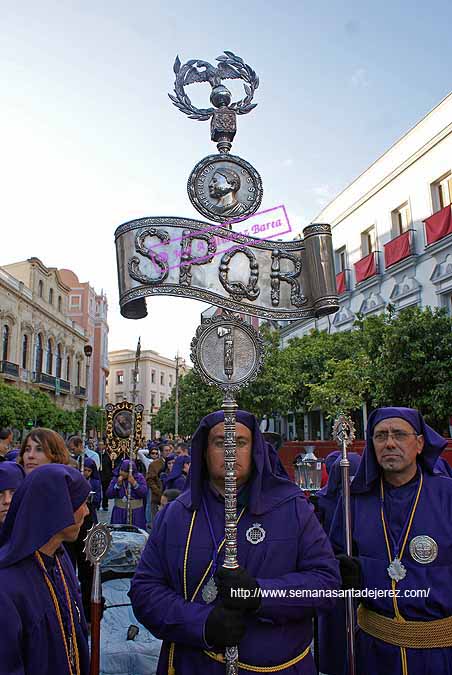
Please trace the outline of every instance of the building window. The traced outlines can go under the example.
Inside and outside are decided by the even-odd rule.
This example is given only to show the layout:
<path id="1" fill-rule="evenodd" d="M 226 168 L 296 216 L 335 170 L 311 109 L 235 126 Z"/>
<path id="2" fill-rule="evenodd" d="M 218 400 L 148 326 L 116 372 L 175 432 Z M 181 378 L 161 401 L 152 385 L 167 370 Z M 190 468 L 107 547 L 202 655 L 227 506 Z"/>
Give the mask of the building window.
<path id="1" fill-rule="evenodd" d="M 169 386 L 171 389 L 173 385 L 172 380 L 172 374 L 169 374 Z"/>
<path id="2" fill-rule="evenodd" d="M 43 341 L 42 334 L 38 334 L 37 338 L 36 347 L 36 360 L 35 367 L 36 373 L 41 373 L 42 371 L 43 359 Z"/>
<path id="3" fill-rule="evenodd" d="M 53 289 L 51 288 L 49 291 L 49 304 L 53 305 L 54 293 Z"/>
<path id="4" fill-rule="evenodd" d="M 164 403 L 165 399 L 164 394 L 160 394 L 160 405 L 162 405 Z"/>
<path id="5" fill-rule="evenodd" d="M 62 310 L 62 297 L 60 296 L 58 296 L 57 305 L 58 311 L 61 312 Z"/>
<path id="6" fill-rule="evenodd" d="M 80 309 L 81 300 L 81 296 L 79 295 L 71 295 L 70 298 L 70 303 L 71 309 Z"/>
<path id="7" fill-rule="evenodd" d="M 371 226 L 373 227 L 367 229 L 361 233 L 361 251 L 362 257 L 366 257 L 376 250 L 375 226 Z"/>
<path id="8" fill-rule="evenodd" d="M 151 383 L 155 384 L 155 370 L 151 370 Z"/>
<path id="9" fill-rule="evenodd" d="M 61 344 L 58 344 L 57 348 L 56 357 L 56 377 L 61 379 L 62 375 L 62 353 Z"/>
<path id="10" fill-rule="evenodd" d="M 123 384 L 124 382 L 124 375 L 123 371 L 117 371 L 117 378 L 116 383 L 119 384 Z"/>
<path id="11" fill-rule="evenodd" d="M 155 406 L 155 393 L 151 393 L 151 412 L 152 410 Z"/>
<path id="12" fill-rule="evenodd" d="M 71 379 L 71 363 L 70 356 L 67 356 L 66 361 L 66 379 L 69 383 Z"/>
<path id="13" fill-rule="evenodd" d="M 335 265 L 337 274 L 346 270 L 347 266 L 347 261 L 346 248 L 345 246 L 335 251 Z"/>
<path id="14" fill-rule="evenodd" d="M 405 232 L 410 229 L 411 225 L 411 217 L 410 208 L 408 202 L 406 202 L 400 206 L 396 209 L 391 212 L 392 228 L 393 237 L 397 237 L 401 235 Z"/>
<path id="15" fill-rule="evenodd" d="M 160 375 L 160 385 L 164 385 L 164 374 L 163 371 Z"/>
<path id="16" fill-rule="evenodd" d="M 22 360 L 21 364 L 23 369 L 27 369 L 28 348 L 28 335 L 24 333 L 22 341 Z"/>
<path id="17" fill-rule="evenodd" d="M 48 374 L 52 374 L 53 364 L 53 352 L 52 343 L 51 339 L 49 339 L 47 345 L 47 356 L 46 367 L 46 371 Z"/>
<path id="18" fill-rule="evenodd" d="M 38 295 L 41 299 L 43 296 L 43 281 L 41 280 L 39 280 L 38 285 Z"/>
<path id="19" fill-rule="evenodd" d="M 446 175 L 436 181 L 431 185 L 432 199 L 432 203 L 434 212 L 440 211 L 442 209 L 451 204 L 452 198 L 452 177 L 450 172 Z"/>
<path id="20" fill-rule="evenodd" d="M 77 361 L 77 365 L 76 382 L 76 386 L 79 387 L 81 386 L 81 362 L 79 361 Z"/>
<path id="21" fill-rule="evenodd" d="M 10 331 L 9 327 L 6 323 L 3 327 L 2 336 L 2 360 L 4 361 L 8 361 L 9 345 L 10 335 Z"/>

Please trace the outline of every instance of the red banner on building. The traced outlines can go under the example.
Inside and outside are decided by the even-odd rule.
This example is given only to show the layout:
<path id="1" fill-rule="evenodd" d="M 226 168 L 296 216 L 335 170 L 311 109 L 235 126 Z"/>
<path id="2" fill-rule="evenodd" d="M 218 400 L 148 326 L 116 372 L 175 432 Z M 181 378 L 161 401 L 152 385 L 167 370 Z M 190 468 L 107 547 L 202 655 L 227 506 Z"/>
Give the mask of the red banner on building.
<path id="1" fill-rule="evenodd" d="M 370 253 L 370 254 L 360 260 L 354 264 L 356 281 L 358 283 L 376 274 L 376 262 L 374 253 Z"/>
<path id="2" fill-rule="evenodd" d="M 384 251 L 385 267 L 388 267 L 411 255 L 410 236 L 410 231 L 407 231 L 384 245 Z"/>
<path id="3" fill-rule="evenodd" d="M 347 289 L 346 288 L 346 284 L 345 271 L 343 271 L 337 274 L 336 275 L 336 286 L 338 295 L 344 294 Z"/>
<path id="4" fill-rule="evenodd" d="M 431 244 L 441 239 L 449 234 L 452 234 L 452 224 L 451 205 L 449 205 L 444 208 L 425 220 L 425 228 L 427 245 Z"/>

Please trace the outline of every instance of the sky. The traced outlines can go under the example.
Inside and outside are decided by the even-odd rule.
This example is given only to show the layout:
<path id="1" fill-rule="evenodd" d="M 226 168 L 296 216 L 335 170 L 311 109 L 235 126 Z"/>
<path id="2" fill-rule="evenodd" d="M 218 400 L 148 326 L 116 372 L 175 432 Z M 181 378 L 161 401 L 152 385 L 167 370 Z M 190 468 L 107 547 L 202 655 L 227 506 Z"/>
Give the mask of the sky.
<path id="1" fill-rule="evenodd" d="M 177 54 L 183 63 L 194 58 L 212 62 L 226 49 L 239 55 L 258 73 L 261 84 L 255 95 L 256 110 L 238 118 L 238 129 L 232 151 L 253 164 L 262 176 L 264 191 L 262 210 L 285 204 L 294 235 L 300 233 L 329 201 L 452 90 L 448 67 L 452 3 L 440 0 L 432 7 L 408 2 L 281 1 L 277 3 L 254 0 L 221 3 L 139 0 L 3 0 L 0 7 L 2 96 L 0 106 L 0 219 L 2 236 L 0 266 L 35 256 L 49 267 L 69 268 L 99 291 L 106 292 L 109 304 L 109 349 L 134 348 L 140 334 L 143 346 L 171 358 L 178 353 L 188 359 L 191 341 L 205 305 L 196 301 L 165 297 L 148 300 L 148 317 L 137 322 L 120 317 L 113 232 L 119 224 L 135 218 L 164 215 L 203 219 L 191 205 L 186 192 L 186 181 L 196 162 L 217 149 L 210 139 L 209 123 L 190 120 L 173 106 L 168 96 L 174 85 L 173 63 Z M 200 83 L 186 89 L 196 106 L 209 108 L 210 85 Z M 241 94 L 240 84 L 228 82 L 235 94 Z"/>

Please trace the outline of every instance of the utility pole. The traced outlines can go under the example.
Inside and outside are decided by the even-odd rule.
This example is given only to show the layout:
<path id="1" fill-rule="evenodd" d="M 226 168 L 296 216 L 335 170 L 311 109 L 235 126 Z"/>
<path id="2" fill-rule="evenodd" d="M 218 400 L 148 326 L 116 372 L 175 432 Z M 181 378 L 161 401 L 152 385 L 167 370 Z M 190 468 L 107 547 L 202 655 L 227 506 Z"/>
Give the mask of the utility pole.
<path id="1" fill-rule="evenodd" d="M 176 358 L 176 380 L 175 385 L 176 389 L 175 398 L 175 440 L 178 436 L 179 420 L 179 356 L 177 353 Z"/>
<path id="2" fill-rule="evenodd" d="M 85 400 L 83 414 L 82 441 L 82 446 L 83 446 L 81 458 L 80 470 L 83 475 L 84 470 L 85 450 L 86 438 L 87 416 L 89 393 L 89 384 L 90 362 L 93 350 L 91 344 L 86 344 L 84 347 L 84 351 L 86 358 L 86 379 L 85 383 L 86 387 L 85 396 Z"/>

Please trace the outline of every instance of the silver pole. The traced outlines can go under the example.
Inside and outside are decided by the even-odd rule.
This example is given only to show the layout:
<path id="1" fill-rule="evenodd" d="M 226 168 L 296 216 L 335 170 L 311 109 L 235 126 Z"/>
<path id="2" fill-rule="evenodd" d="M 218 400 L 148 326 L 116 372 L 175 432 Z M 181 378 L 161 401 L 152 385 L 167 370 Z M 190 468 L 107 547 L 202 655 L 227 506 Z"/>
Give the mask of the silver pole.
<path id="1" fill-rule="evenodd" d="M 141 350 L 141 338 L 139 338 L 137 345 L 134 369 L 133 370 L 132 410 L 131 413 L 132 417 L 129 450 L 129 466 L 128 477 L 131 478 L 133 474 L 132 465 L 132 461 L 134 460 L 135 440 L 135 407 L 137 391 L 137 384 L 139 369 L 139 362 Z M 128 480 L 127 491 L 127 504 L 128 524 L 133 525 L 133 515 L 131 493 L 132 488 L 130 480 Z"/>
<path id="2" fill-rule="evenodd" d="M 228 569 L 234 569 L 238 567 L 237 552 L 237 487 L 235 467 L 236 457 L 236 411 L 238 407 L 234 397 L 226 391 L 222 406 L 224 413 L 224 442 L 225 476 L 225 557 L 223 566 Z M 226 675 L 238 675 L 238 646 L 234 646 L 225 648 Z"/>

